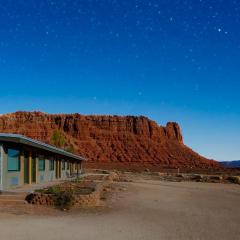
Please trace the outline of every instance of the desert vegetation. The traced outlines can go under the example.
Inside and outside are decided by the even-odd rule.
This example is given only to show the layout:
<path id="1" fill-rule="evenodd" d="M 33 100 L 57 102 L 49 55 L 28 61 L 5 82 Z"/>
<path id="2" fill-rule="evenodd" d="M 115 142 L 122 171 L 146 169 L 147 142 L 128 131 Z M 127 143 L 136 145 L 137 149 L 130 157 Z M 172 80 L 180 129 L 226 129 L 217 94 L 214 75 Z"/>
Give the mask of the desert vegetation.
<path id="1" fill-rule="evenodd" d="M 69 142 L 66 137 L 63 131 L 58 130 L 54 130 L 51 136 L 51 138 L 50 143 L 55 146 L 59 148 L 61 148 L 68 152 L 73 153 L 74 153 L 75 150 L 73 144 L 69 143 Z"/>

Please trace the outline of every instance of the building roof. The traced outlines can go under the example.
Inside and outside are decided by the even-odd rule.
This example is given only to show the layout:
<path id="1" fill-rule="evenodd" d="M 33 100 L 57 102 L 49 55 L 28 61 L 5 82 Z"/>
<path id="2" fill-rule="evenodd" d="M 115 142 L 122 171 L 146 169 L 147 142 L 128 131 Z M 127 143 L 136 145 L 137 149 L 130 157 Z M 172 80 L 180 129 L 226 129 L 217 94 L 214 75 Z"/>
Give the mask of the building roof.
<path id="1" fill-rule="evenodd" d="M 71 153 L 63 150 L 42 142 L 26 137 L 22 135 L 16 134 L 14 134 L 0 133 L 0 142 L 10 142 L 17 143 L 25 145 L 39 149 L 47 151 L 53 153 L 61 155 L 67 157 L 72 158 L 76 160 L 86 160 L 84 157 L 77 155 Z"/>

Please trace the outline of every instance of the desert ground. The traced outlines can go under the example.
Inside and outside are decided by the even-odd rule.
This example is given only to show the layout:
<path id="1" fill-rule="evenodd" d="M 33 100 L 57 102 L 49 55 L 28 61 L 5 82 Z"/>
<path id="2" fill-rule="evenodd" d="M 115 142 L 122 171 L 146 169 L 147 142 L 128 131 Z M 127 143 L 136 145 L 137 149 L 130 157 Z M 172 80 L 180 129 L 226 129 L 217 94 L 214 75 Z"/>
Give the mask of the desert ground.
<path id="1" fill-rule="evenodd" d="M 63 212 L 46 209 L 32 209 L 27 213 L 20 210 L 16 210 L 8 211 L 4 208 L 0 209 L 0 239 L 17 240 L 48 240 L 64 240 L 68 239 L 75 240 L 94 240 L 98 239 L 111 240 L 176 240 L 187 239 L 202 240 L 219 240 L 224 239 L 239 240 L 240 234 L 240 210 L 239 206 L 240 198 L 240 186 L 232 184 L 198 183 L 196 182 L 169 182 L 139 179 L 128 183 L 114 183 L 113 191 L 104 205 L 95 209 L 87 210 L 72 210 L 69 212 Z"/>

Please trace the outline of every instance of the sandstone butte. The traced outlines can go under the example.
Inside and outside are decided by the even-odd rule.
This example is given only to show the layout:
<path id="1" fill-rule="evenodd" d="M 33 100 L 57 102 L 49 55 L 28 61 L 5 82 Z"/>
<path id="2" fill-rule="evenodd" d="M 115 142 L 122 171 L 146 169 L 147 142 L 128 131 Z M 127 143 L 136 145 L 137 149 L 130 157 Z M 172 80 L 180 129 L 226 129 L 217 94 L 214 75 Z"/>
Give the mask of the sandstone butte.
<path id="1" fill-rule="evenodd" d="M 183 139 L 179 125 L 174 122 L 167 123 L 166 127 L 161 126 L 145 117 L 140 117 L 128 116 L 124 117 L 116 116 L 97 116 L 91 115 L 87 116 L 78 114 L 47 114 L 39 112 L 17 112 L 0 116 L 0 132 L 5 133 L 13 133 L 22 134 L 31 138 L 50 144 L 52 135 L 54 131 L 61 131 L 64 135 L 68 145 L 72 145 L 76 154 L 80 154 L 86 157 L 87 161 L 86 166 L 93 167 L 133 169 L 151 169 L 174 168 L 197 169 L 221 169 L 221 166 L 215 161 L 204 158 L 192 150 L 183 143 Z"/>

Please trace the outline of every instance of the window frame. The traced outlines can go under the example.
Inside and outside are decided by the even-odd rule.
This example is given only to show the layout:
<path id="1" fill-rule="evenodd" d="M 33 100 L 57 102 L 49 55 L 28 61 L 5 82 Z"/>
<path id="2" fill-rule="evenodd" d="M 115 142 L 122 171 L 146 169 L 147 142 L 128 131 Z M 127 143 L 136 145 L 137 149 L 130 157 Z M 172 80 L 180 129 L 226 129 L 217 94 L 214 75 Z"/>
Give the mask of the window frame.
<path id="1" fill-rule="evenodd" d="M 67 161 L 67 170 L 70 170 L 70 163 L 71 162 Z"/>
<path id="2" fill-rule="evenodd" d="M 38 171 L 45 171 L 46 169 L 46 160 L 44 156 L 38 156 Z M 43 169 L 40 169 L 40 161 L 43 161 Z"/>
<path id="3" fill-rule="evenodd" d="M 64 171 L 66 170 L 66 168 L 65 161 L 63 160 L 62 159 L 62 163 L 61 166 L 62 164 L 62 169 L 60 170 Z"/>
<path id="4" fill-rule="evenodd" d="M 8 149 L 7 147 L 7 171 L 10 172 L 20 172 L 21 170 L 21 161 L 20 159 L 21 153 L 20 149 L 14 148 L 9 147 Z M 18 169 L 9 169 L 9 150 L 12 150 L 18 152 L 18 158 L 17 156 L 18 160 L 17 158 L 18 164 Z"/>
<path id="5" fill-rule="evenodd" d="M 54 171 L 55 169 L 55 163 L 54 159 L 50 159 L 49 162 L 49 171 Z"/>

